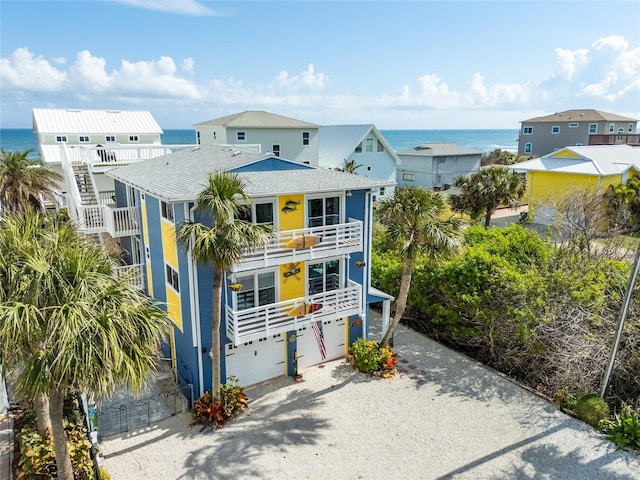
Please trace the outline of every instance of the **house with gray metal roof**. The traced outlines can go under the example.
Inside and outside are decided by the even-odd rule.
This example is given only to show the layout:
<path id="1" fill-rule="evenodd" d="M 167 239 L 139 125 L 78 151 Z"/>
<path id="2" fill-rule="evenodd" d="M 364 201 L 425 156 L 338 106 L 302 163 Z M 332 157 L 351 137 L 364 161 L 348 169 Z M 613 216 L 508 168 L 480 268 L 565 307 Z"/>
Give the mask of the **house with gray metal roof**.
<path id="1" fill-rule="evenodd" d="M 520 133 L 518 143 L 518 155 L 525 156 L 538 156 L 545 155 L 566 147 L 596 145 L 616 145 L 621 144 L 640 145 L 640 135 L 637 131 L 639 120 L 615 114 L 592 109 L 576 109 L 528 119 L 521 121 Z"/>
<path id="2" fill-rule="evenodd" d="M 222 383 L 234 376 L 245 386 L 283 375 L 292 376 L 310 366 L 345 356 L 354 339 L 368 336 L 368 307 L 371 302 L 382 302 L 384 315 L 388 323 L 391 297 L 370 287 L 371 227 L 374 197 L 378 189 L 393 186 L 392 182 L 312 166 L 296 161 L 226 146 L 202 144 L 193 148 L 111 169 L 106 174 L 114 180 L 117 201 L 137 209 L 138 230 L 134 237 L 141 250 L 146 293 L 165 306 L 171 320 L 170 341 L 164 348 L 182 384 L 191 384 L 198 395 L 211 388 L 212 354 L 220 354 Z M 185 219 L 208 223 L 207 214 L 194 208 L 196 198 L 207 184 L 209 175 L 217 171 L 235 172 L 243 182 L 250 200 L 238 221 L 272 225 L 275 233 L 269 244 L 258 250 L 245 251 L 243 258 L 225 278 L 220 332 L 221 352 L 212 352 L 211 326 L 213 266 L 195 262 L 189 251 L 176 243 L 176 230 Z"/>
<path id="3" fill-rule="evenodd" d="M 277 156 L 312 165 L 317 165 L 318 151 L 318 125 L 264 111 L 246 111 L 199 123 L 193 125 L 196 131 L 196 140 L 199 145 L 233 144 L 238 145 L 260 145 L 260 152 L 270 152 Z"/>
<path id="4" fill-rule="evenodd" d="M 397 170 L 397 180 L 398 186 L 419 186 L 431 190 L 447 189 L 454 181 L 458 177 L 477 171 L 480 167 L 482 152 L 478 150 L 459 145 L 453 142 L 444 142 L 440 143 L 424 143 L 411 148 L 398 151 L 397 154 L 403 163 Z"/>
<path id="5" fill-rule="evenodd" d="M 397 168 L 402 163 L 400 159 L 377 128 L 372 123 L 364 125 L 343 125 L 321 126 L 319 132 L 319 140 L 318 165 L 324 168 L 333 169 L 343 169 L 350 164 L 355 167 L 353 174 L 395 182 Z M 394 189 L 388 187 L 379 192 L 378 197 L 391 194 Z"/>

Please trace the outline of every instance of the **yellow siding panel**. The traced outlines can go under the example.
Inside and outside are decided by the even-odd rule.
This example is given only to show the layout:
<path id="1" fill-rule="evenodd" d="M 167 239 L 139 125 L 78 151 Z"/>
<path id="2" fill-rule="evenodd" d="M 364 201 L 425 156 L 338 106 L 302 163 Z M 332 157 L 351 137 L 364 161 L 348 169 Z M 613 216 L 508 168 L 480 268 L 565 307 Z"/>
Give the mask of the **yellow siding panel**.
<path id="1" fill-rule="evenodd" d="M 527 200 L 530 205 L 554 203 L 552 201 L 568 191 L 576 188 L 593 187 L 594 189 L 598 187 L 598 176 L 583 175 L 549 172 L 528 172 L 527 179 L 527 192 L 524 198 Z"/>
<path id="2" fill-rule="evenodd" d="M 153 297 L 154 295 L 153 290 L 152 273 L 151 264 L 148 260 L 146 264 L 147 280 L 147 287 L 149 295 L 149 296 Z"/>
<path id="3" fill-rule="evenodd" d="M 175 225 L 163 219 L 161 220 L 162 240 L 164 261 L 177 271 L 178 269 L 177 251 L 175 233 Z"/>
<path id="4" fill-rule="evenodd" d="M 305 296 L 305 262 L 296 262 L 285 264 L 280 266 L 280 301 L 285 301 Z"/>
<path id="5" fill-rule="evenodd" d="M 166 286 L 167 309 L 169 317 L 176 326 L 182 332 L 181 302 L 180 295 L 171 288 Z"/>
<path id="6" fill-rule="evenodd" d="M 304 194 L 295 194 L 293 195 L 286 195 L 279 197 L 278 203 L 279 217 L 279 227 L 280 231 L 284 231 L 304 228 Z"/>
<path id="7" fill-rule="evenodd" d="M 578 154 L 572 151 L 566 149 L 562 149 L 550 155 L 550 157 L 561 158 L 583 158 Z"/>

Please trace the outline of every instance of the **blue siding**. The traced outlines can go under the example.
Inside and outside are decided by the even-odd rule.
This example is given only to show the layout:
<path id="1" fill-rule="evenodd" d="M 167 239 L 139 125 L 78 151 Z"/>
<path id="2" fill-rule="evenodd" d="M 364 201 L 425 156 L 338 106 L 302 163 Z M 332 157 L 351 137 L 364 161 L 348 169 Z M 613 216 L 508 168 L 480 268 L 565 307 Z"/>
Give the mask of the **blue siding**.
<path id="1" fill-rule="evenodd" d="M 116 207 L 124 207 L 128 206 L 127 203 L 127 190 L 126 185 L 119 181 L 114 180 L 116 200 Z"/>
<path id="2" fill-rule="evenodd" d="M 271 171 L 294 170 L 310 169 L 314 167 L 305 164 L 282 160 L 276 157 L 271 157 L 254 163 L 233 169 L 232 171 L 240 173 L 243 172 Z"/>

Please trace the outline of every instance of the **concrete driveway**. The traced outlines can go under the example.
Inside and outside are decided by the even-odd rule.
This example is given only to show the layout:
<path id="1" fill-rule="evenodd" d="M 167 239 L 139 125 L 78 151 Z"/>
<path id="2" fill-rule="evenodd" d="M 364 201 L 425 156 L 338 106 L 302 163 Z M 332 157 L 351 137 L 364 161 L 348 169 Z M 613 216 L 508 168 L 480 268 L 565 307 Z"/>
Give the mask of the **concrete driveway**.
<path id="1" fill-rule="evenodd" d="M 189 428 L 186 414 L 172 417 L 150 428 L 107 439 L 101 446 L 105 466 L 113 480 L 162 479 L 446 479 L 548 479 L 576 480 L 640 478 L 640 458 L 619 450 L 590 427 L 558 411 L 549 403 L 483 366 L 401 326 L 396 335 L 395 349 L 399 354 L 400 375 L 392 379 L 371 378 L 357 372 L 343 361 L 335 361 L 307 370 L 301 384 L 284 377 L 249 390 L 251 411 L 217 431 Z"/>

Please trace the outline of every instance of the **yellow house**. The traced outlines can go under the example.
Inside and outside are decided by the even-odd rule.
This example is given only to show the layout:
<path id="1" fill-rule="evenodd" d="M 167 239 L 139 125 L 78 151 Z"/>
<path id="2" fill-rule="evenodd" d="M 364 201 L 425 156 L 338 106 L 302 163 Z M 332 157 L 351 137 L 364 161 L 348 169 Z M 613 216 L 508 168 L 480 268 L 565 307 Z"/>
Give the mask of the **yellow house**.
<path id="1" fill-rule="evenodd" d="M 583 146 L 567 147 L 544 156 L 512 165 L 514 171 L 526 173 L 527 189 L 522 201 L 529 204 L 529 212 L 535 223 L 553 225 L 555 217 L 554 200 L 567 191 L 578 188 L 592 188 L 598 193 L 603 192 L 608 186 L 626 183 L 631 176 L 640 175 L 640 149 L 627 145 L 600 145 L 596 146 Z"/>

